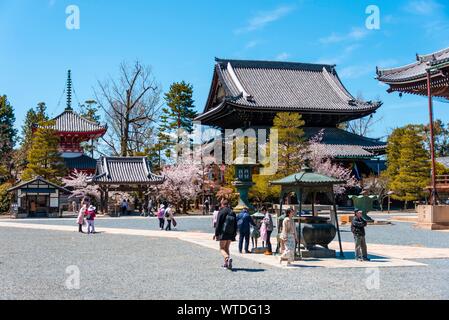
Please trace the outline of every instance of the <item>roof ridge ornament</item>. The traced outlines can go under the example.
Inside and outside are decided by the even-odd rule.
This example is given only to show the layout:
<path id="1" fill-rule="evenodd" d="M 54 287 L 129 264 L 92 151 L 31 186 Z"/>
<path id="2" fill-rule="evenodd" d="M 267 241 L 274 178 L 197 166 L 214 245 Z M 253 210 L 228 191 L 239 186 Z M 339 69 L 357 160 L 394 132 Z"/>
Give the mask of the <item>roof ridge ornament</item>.
<path id="1" fill-rule="evenodd" d="M 73 109 L 71 105 L 72 91 L 72 84 L 71 75 L 71 71 L 69 68 L 67 78 L 67 106 L 65 110 L 66 111 L 73 111 Z"/>
<path id="2" fill-rule="evenodd" d="M 227 68 L 232 80 L 245 99 L 248 101 L 253 101 L 253 97 L 249 94 L 248 94 L 239 80 L 230 62 L 228 62 L 227 67 Z"/>

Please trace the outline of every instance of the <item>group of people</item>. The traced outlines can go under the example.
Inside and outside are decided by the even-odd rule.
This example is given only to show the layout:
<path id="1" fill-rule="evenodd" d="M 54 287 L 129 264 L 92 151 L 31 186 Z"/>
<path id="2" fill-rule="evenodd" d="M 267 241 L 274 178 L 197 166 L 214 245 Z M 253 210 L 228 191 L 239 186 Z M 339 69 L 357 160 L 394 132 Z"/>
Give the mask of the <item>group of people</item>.
<path id="1" fill-rule="evenodd" d="M 246 253 L 252 253 L 249 250 L 249 239 L 252 238 L 253 242 L 253 248 L 257 248 L 257 239 L 260 235 L 265 244 L 265 255 L 272 255 L 271 237 L 274 227 L 271 215 L 266 208 L 262 208 L 261 213 L 265 215 L 259 224 L 251 216 L 246 208 L 237 216 L 230 207 L 228 200 L 221 200 L 221 208 L 216 207 L 213 216 L 213 224 L 215 229 L 215 233 L 213 239 L 219 242 L 220 252 L 224 259 L 223 268 L 232 269 L 232 259 L 230 253 L 230 244 L 236 240 L 237 233 L 239 233 L 239 251 L 242 255 L 244 249 Z M 295 252 L 300 239 L 294 219 L 295 213 L 293 209 L 287 209 L 282 225 L 282 228 L 279 239 L 280 243 L 280 251 L 279 262 L 287 261 L 287 266 L 289 266 L 295 261 Z M 351 225 L 351 230 L 354 236 L 355 242 L 355 252 L 356 260 L 361 261 L 369 261 L 365 236 L 365 229 L 367 223 L 362 216 L 362 211 L 356 209 L 354 218 Z"/>
<path id="2" fill-rule="evenodd" d="M 93 206 L 88 198 L 84 198 L 81 203 L 81 207 L 79 211 L 77 219 L 77 223 L 79 227 L 78 231 L 81 233 L 84 233 L 83 228 L 87 223 L 87 234 L 94 234 L 95 232 L 95 226 L 94 222 L 96 217 L 96 208 Z"/>
<path id="3" fill-rule="evenodd" d="M 157 217 L 159 221 L 159 224 L 160 230 L 164 230 L 164 225 L 166 231 L 171 231 L 172 229 L 171 230 L 172 224 L 175 230 L 176 230 L 177 222 L 174 217 L 174 211 L 175 211 L 172 205 L 170 205 L 166 202 L 164 202 L 160 207 L 157 213 Z M 166 225 L 165 227 L 165 223 L 167 223 Z"/>
<path id="4" fill-rule="evenodd" d="M 230 244 L 236 240 L 237 233 L 239 233 L 239 252 L 243 254 L 243 246 L 245 249 L 245 253 L 249 254 L 249 239 L 252 238 L 253 242 L 253 248 L 257 248 L 257 239 L 262 236 L 263 244 L 265 250 L 264 255 L 272 255 L 271 235 L 274 228 L 272 217 L 268 212 L 266 208 L 262 208 L 261 212 L 265 217 L 258 223 L 249 215 L 248 208 L 244 208 L 242 212 L 237 216 L 230 207 L 229 201 L 225 199 L 221 201 L 221 208 L 216 207 L 213 216 L 213 224 L 215 229 L 215 233 L 213 239 L 219 242 L 220 252 L 224 259 L 224 263 L 221 267 L 228 269 L 232 269 L 232 259 L 230 253 Z"/>

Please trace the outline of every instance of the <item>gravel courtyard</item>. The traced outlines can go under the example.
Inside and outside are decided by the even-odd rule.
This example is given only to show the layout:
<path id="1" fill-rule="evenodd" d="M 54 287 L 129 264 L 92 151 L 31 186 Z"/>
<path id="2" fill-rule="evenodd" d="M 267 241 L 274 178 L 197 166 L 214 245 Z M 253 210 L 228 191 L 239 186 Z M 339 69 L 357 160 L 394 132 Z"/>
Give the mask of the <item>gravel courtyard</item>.
<path id="1" fill-rule="evenodd" d="M 241 258 L 235 258 L 235 271 L 231 272 L 220 268 L 221 259 L 217 250 L 210 249 L 176 239 L 107 234 L 85 235 L 74 232 L 23 229 L 0 227 L 0 242 L 3 248 L 0 252 L 0 299 L 449 299 L 449 259 L 421 260 L 427 267 L 379 268 L 379 288 L 370 286 L 370 279 L 376 270 L 360 268 L 335 269 L 317 268 L 279 269 Z M 70 266 L 77 266 L 80 271 L 80 289 L 68 290 L 65 284 L 69 275 L 65 269 Z M 449 238 L 449 233 L 427 233 L 431 234 Z M 395 226 L 389 226 L 393 237 L 397 237 Z M 432 236 L 417 239 L 412 238 L 411 242 L 422 241 Z M 400 236 L 405 239 L 409 237 L 407 233 Z"/>

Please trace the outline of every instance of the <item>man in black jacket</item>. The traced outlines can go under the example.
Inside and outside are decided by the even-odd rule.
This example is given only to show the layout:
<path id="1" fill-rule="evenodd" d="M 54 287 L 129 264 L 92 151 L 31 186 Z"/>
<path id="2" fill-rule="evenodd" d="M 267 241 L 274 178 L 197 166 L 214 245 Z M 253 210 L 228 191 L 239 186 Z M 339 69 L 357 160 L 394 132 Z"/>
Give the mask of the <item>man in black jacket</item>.
<path id="1" fill-rule="evenodd" d="M 221 204 L 221 208 L 218 214 L 215 232 L 213 239 L 219 241 L 220 245 L 220 251 L 224 258 L 224 268 L 232 269 L 232 260 L 230 257 L 230 243 L 236 240 L 237 228 L 237 219 L 235 213 L 231 209 L 227 200 L 222 200 Z"/>
<path id="2" fill-rule="evenodd" d="M 365 228 L 367 223 L 362 216 L 363 212 L 356 209 L 355 212 L 355 216 L 352 222 L 351 230 L 354 235 L 355 243 L 355 250 L 356 260 L 361 261 L 369 261 L 366 242 L 365 237 Z"/>

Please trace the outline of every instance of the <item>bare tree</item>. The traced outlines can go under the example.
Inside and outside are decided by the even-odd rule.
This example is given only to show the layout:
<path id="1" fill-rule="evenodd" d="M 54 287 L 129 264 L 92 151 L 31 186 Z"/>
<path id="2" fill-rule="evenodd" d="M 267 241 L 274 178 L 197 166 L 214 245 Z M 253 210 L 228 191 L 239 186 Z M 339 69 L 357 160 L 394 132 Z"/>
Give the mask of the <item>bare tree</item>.
<path id="1" fill-rule="evenodd" d="M 95 90 L 95 95 L 99 105 L 105 113 L 109 129 L 103 140 L 109 148 L 112 153 L 116 155 L 127 156 L 142 152 L 150 145 L 153 140 L 153 131 L 160 109 L 160 100 L 161 90 L 155 79 L 149 66 L 144 66 L 137 60 L 132 67 L 123 61 L 120 66 L 120 75 L 118 81 L 111 78 L 103 82 L 98 82 L 98 90 Z"/>
<path id="2" fill-rule="evenodd" d="M 369 116 L 351 121 L 347 123 L 346 124 L 346 130 L 352 133 L 365 137 L 367 137 L 370 133 L 375 125 L 383 120 L 383 119 L 384 118 L 380 117 L 375 118 L 373 114 L 369 115 Z M 357 96 L 357 100 L 360 101 L 364 101 L 363 95 L 360 92 Z"/>

